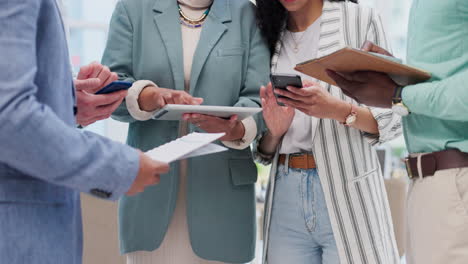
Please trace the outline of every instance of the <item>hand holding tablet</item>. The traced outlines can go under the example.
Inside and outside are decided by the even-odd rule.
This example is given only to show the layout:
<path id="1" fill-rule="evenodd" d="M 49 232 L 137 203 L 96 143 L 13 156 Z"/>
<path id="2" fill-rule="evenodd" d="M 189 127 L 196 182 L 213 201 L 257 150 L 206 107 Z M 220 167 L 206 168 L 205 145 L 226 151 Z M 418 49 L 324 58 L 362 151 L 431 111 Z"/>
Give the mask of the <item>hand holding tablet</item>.
<path id="1" fill-rule="evenodd" d="M 327 74 L 327 69 L 342 73 L 350 73 L 368 71 L 380 72 L 390 75 L 396 83 L 402 86 L 423 82 L 431 78 L 431 74 L 423 70 L 401 63 L 401 61 L 385 54 L 380 54 L 373 52 L 368 52 L 348 47 L 346 47 L 335 52 L 317 59 L 310 60 L 296 65 L 295 70 L 330 84 L 336 85 L 336 81 Z"/>
<path id="2" fill-rule="evenodd" d="M 221 139 L 223 141 L 232 141 L 242 139 L 246 132 L 246 128 L 241 121 L 262 111 L 262 108 L 237 107 L 190 105 L 167 105 L 163 108 L 154 114 L 154 119 L 161 120 L 184 120 L 198 127 L 202 130 L 209 133 L 226 133 Z"/>

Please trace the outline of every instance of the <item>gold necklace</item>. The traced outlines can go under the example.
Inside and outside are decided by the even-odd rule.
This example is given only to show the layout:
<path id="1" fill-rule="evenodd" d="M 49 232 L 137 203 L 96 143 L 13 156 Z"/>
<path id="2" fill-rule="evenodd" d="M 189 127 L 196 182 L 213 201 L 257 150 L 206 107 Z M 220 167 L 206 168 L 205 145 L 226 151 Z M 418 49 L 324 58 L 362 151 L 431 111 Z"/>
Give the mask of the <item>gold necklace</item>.
<path id="1" fill-rule="evenodd" d="M 182 18 L 187 22 L 191 24 L 201 24 L 206 18 L 210 10 L 210 8 L 209 8 L 203 13 L 201 17 L 197 19 L 193 19 L 187 16 L 182 10 L 180 6 L 181 5 L 178 5 L 179 13 Z"/>

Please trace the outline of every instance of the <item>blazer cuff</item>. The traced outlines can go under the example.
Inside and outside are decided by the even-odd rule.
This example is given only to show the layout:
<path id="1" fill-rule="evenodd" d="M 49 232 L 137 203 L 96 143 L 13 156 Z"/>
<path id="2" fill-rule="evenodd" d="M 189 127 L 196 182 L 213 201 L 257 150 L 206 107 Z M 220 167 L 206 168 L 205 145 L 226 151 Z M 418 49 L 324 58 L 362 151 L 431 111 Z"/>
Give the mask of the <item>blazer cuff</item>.
<path id="1" fill-rule="evenodd" d="M 241 121 L 243 124 L 245 129 L 245 133 L 243 138 L 239 140 L 231 141 L 222 141 L 223 144 L 228 148 L 241 150 L 246 148 L 250 146 L 253 141 L 254 141 L 257 134 L 257 126 L 255 121 L 253 117 L 249 117 Z"/>
<path id="2" fill-rule="evenodd" d="M 126 103 L 127 109 L 130 115 L 135 119 L 141 121 L 146 121 L 152 118 L 154 114 L 157 110 L 151 112 L 143 111 L 140 107 L 138 101 L 139 96 L 142 90 L 149 86 L 159 87 L 153 82 L 148 80 L 141 80 L 133 83 L 132 87 L 128 91 L 126 98 Z"/>

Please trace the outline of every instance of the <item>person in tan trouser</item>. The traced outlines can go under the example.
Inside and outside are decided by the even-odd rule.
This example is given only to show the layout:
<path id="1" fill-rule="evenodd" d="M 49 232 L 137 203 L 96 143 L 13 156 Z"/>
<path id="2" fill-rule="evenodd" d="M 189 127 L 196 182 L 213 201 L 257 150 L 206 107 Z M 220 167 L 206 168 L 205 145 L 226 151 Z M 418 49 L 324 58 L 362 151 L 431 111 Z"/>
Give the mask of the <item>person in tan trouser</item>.
<path id="1" fill-rule="evenodd" d="M 432 78 L 427 82 L 409 85 L 402 87 L 383 73 L 364 72 L 340 75 L 329 70 L 329 75 L 336 81 L 346 94 L 367 105 L 393 109 L 404 117 L 403 122 L 408 150 L 411 154 L 407 161 L 408 173 L 412 180 L 408 197 L 408 226 L 407 255 L 409 264 L 438 264 L 442 263 L 459 264 L 468 264 L 468 91 L 467 87 L 468 77 L 468 1 L 464 0 L 415 0 L 413 4 L 409 25 L 408 52 L 408 64 L 424 69 L 432 74 Z M 392 55 L 379 47 L 368 43 L 363 50 Z"/>
<path id="2" fill-rule="evenodd" d="M 467 255 L 468 235 L 468 215 L 467 211 L 468 201 L 468 168 L 443 170 L 436 172 L 434 176 L 422 179 L 418 179 L 413 181 L 408 200 L 408 225 L 411 229 L 407 237 L 408 259 L 408 263 L 468 263 Z M 424 251 L 419 249 L 427 249 L 431 251 Z"/>

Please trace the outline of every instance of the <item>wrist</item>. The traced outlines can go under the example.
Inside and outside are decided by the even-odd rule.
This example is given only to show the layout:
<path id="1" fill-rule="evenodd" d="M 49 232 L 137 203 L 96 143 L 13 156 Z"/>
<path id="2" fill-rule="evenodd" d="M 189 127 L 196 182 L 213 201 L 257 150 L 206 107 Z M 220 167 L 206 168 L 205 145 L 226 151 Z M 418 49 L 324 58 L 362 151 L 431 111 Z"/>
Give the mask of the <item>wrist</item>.
<path id="1" fill-rule="evenodd" d="M 337 104 L 332 108 L 337 110 L 333 111 L 329 111 L 332 115 L 331 119 L 333 119 L 341 123 L 345 123 L 347 118 L 350 114 L 352 110 L 351 109 L 351 104 L 341 100 L 337 102 Z"/>
<path id="2" fill-rule="evenodd" d="M 281 140 L 285 133 L 279 134 L 275 134 L 271 132 L 273 131 L 269 130 L 268 130 L 265 135 L 265 136 L 269 137 L 272 141 L 279 141 L 277 142 L 281 141 Z"/>
<path id="3" fill-rule="evenodd" d="M 271 156 L 275 154 L 277 147 L 281 142 L 283 136 L 277 137 L 272 134 L 270 130 L 267 130 L 263 135 L 260 141 L 258 148 L 260 152 L 266 155 Z"/>
<path id="4" fill-rule="evenodd" d="M 144 111 L 151 112 L 157 109 L 158 108 L 157 101 L 158 91 L 157 93 L 157 88 L 153 86 L 147 86 L 141 91 L 139 96 L 138 99 L 138 103 L 140 107 L 140 109 Z"/>
<path id="5" fill-rule="evenodd" d="M 231 136 L 232 140 L 240 140 L 244 138 L 245 132 L 245 128 L 242 122 L 238 120 L 235 126 L 231 131 Z"/>
<path id="6" fill-rule="evenodd" d="M 401 116 L 406 116 L 410 114 L 410 112 L 407 106 L 403 103 L 402 96 L 402 92 L 404 87 L 400 86 L 396 86 L 396 87 L 393 94 L 392 101 L 392 108 L 393 112 Z"/>
<path id="7" fill-rule="evenodd" d="M 264 132 L 257 147 L 258 152 L 260 156 L 266 159 L 272 159 L 276 151 L 276 149 L 280 142 L 276 139 L 272 138 L 270 131 L 265 131 L 267 132 Z"/>

